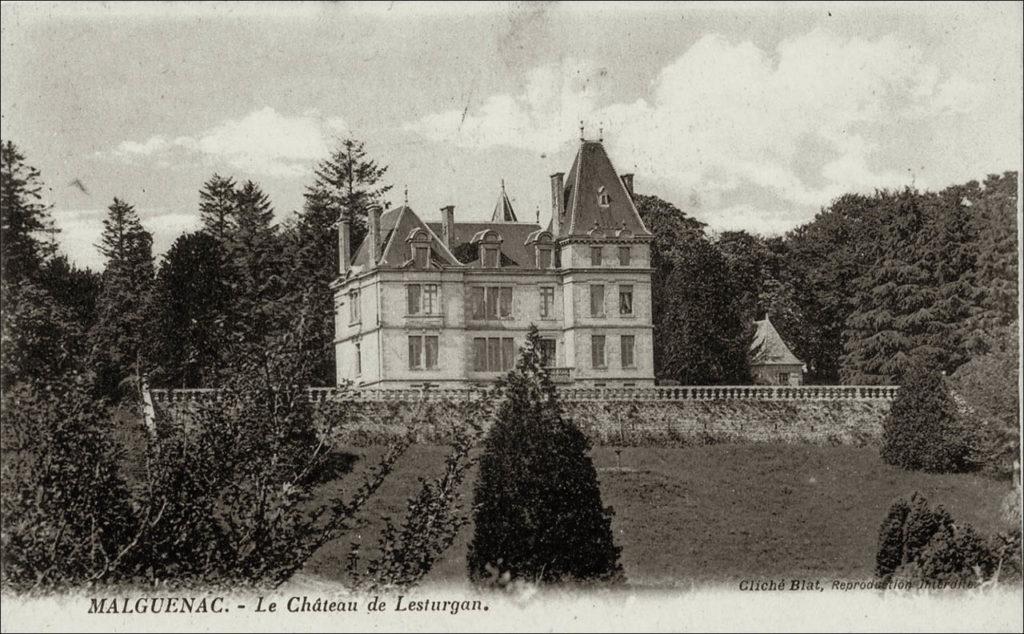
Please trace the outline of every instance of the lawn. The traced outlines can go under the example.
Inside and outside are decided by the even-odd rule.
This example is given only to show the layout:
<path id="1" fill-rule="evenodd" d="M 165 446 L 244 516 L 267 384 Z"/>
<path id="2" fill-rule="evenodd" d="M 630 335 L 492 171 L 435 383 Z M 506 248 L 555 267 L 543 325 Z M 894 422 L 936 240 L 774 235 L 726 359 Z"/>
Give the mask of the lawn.
<path id="1" fill-rule="evenodd" d="M 728 583 L 751 578 L 805 577 L 827 579 L 855 579 L 872 577 L 878 528 L 892 500 L 918 490 L 933 503 L 945 505 L 958 521 L 968 522 L 984 534 L 1007 528 L 1000 516 L 1000 503 L 1012 485 L 975 475 L 936 475 L 903 471 L 881 463 L 876 449 L 752 443 L 673 448 L 623 447 L 618 457 L 613 447 L 597 447 L 592 452 L 605 504 L 615 507 L 613 527 L 629 582 L 647 586 L 688 586 L 693 583 Z M 383 514 L 401 518 L 405 497 L 415 490 L 417 477 L 438 474 L 447 448 L 419 444 L 411 448 L 364 515 L 368 524 L 348 537 L 327 545 L 311 559 L 303 573 L 331 580 L 344 580 L 344 560 L 352 541 L 373 545 Z M 472 527 L 467 526 L 429 578 L 435 581 L 462 581 L 465 577 L 465 553 Z M 381 452 L 376 448 L 354 448 L 350 452 L 358 457 L 353 472 L 340 482 L 328 483 L 329 488 L 353 484 Z M 467 484 L 467 507 L 471 499 L 472 473 Z"/>

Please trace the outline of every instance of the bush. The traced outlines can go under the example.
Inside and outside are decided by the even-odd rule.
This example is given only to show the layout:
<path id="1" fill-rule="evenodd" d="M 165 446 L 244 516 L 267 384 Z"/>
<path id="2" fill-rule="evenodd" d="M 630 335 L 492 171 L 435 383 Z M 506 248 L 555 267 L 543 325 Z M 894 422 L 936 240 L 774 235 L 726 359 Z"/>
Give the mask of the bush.
<path id="1" fill-rule="evenodd" d="M 96 583 L 131 574 L 138 564 L 134 545 L 143 526 L 117 463 L 119 449 L 113 442 L 114 432 L 109 411 L 93 402 L 90 385 L 68 381 L 41 388 L 26 383 L 13 386 L 3 395 L 2 456 L 0 508 L 2 512 L 2 579 L 4 586 L 19 590 Z"/>
<path id="2" fill-rule="evenodd" d="M 518 581 L 539 583 L 613 581 L 621 579 L 620 550 L 614 543 L 611 528 L 612 509 L 603 507 L 595 470 L 589 455 L 590 443 L 577 426 L 563 418 L 556 391 L 540 361 L 538 332 L 533 327 L 515 368 L 499 385 L 505 395 L 486 439 L 474 495 L 475 531 L 468 550 L 469 577 L 476 583 Z"/>
<path id="3" fill-rule="evenodd" d="M 989 474 L 1008 479 L 1013 475 L 1013 462 L 1020 457 L 1019 406 L 1019 383 L 1018 322 L 1014 322 L 995 335 L 988 337 L 987 352 L 972 359 L 960 367 L 951 378 L 950 384 L 958 409 L 957 414 L 962 424 L 978 430 L 978 439 L 976 463 Z"/>
<path id="4" fill-rule="evenodd" d="M 978 535 L 971 526 L 958 524 L 941 506 L 931 510 L 925 497 L 915 492 L 908 501 L 898 500 L 891 507 L 880 529 L 879 544 L 876 560 L 876 574 L 883 582 L 896 577 L 938 585 L 1019 581 L 1021 566 L 1021 541 L 1019 528 L 1010 533 L 999 533 L 990 540 Z"/>
<path id="5" fill-rule="evenodd" d="M 970 470 L 976 465 L 972 459 L 976 442 L 975 433 L 957 418 L 955 404 L 949 395 L 943 375 L 923 359 L 911 365 L 883 424 L 882 457 L 886 462 L 906 469 L 936 472 L 958 472 Z"/>

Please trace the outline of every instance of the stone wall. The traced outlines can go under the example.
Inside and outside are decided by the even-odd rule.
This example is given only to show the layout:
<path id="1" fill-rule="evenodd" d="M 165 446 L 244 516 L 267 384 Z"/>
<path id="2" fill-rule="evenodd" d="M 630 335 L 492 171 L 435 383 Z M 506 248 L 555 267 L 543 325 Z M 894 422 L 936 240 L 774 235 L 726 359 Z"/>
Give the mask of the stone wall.
<path id="1" fill-rule="evenodd" d="M 891 404 L 891 398 L 843 396 L 808 398 L 690 398 L 638 400 L 603 398 L 566 398 L 564 405 L 566 415 L 576 421 L 596 445 L 684 445 L 729 442 L 787 442 L 864 445 L 877 443 L 881 437 L 882 422 Z M 381 399 L 343 400 L 321 398 L 314 400 L 321 420 L 335 422 L 334 441 L 340 445 L 364 445 L 381 443 L 409 432 L 414 434 L 418 442 L 445 442 L 453 425 L 464 424 L 463 414 L 466 400 L 434 398 L 417 400 Z M 155 394 L 154 403 L 158 424 L 171 420 L 188 423 L 188 412 L 200 407 L 216 406 L 217 401 L 210 392 L 206 398 L 182 398 L 179 394 Z"/>

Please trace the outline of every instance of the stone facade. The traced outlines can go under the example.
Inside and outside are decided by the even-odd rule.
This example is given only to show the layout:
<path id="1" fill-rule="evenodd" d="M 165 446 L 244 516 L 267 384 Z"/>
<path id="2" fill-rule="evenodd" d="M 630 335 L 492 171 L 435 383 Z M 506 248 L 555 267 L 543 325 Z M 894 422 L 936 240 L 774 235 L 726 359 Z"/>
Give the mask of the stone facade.
<path id="1" fill-rule="evenodd" d="M 335 340 L 337 381 L 375 388 L 461 387 L 492 382 L 509 370 L 531 324 L 540 330 L 556 383 L 596 387 L 637 387 L 654 385 L 651 302 L 650 235 L 632 201 L 632 174 L 619 177 L 600 142 L 582 141 L 570 173 L 552 175 L 552 220 L 548 227 L 518 221 L 503 188 L 490 222 L 455 223 L 454 207 L 442 208 L 440 222 L 426 223 L 407 205 L 382 213 L 371 210 L 368 237 L 350 258 L 347 219 L 339 224 L 339 275 L 332 286 L 335 293 Z"/>

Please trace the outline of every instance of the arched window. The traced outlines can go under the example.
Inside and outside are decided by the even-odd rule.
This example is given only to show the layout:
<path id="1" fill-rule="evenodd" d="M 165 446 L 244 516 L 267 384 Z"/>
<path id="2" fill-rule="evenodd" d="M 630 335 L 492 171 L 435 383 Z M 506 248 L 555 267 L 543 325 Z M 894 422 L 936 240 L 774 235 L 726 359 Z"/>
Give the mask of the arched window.
<path id="1" fill-rule="evenodd" d="M 598 187 L 598 202 L 599 206 L 604 207 L 608 207 L 610 204 L 610 197 L 606 191 L 605 186 Z"/>

